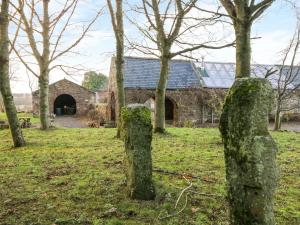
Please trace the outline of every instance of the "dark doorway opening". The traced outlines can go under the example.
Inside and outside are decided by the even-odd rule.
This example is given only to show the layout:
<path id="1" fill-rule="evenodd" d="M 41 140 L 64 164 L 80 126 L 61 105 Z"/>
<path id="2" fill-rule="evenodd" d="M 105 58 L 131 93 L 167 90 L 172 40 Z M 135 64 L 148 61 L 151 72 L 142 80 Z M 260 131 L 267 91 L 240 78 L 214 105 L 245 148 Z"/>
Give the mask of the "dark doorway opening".
<path id="1" fill-rule="evenodd" d="M 165 101 L 165 118 L 166 122 L 173 123 L 174 119 L 174 105 L 172 101 L 170 99 L 166 98 Z"/>
<path id="2" fill-rule="evenodd" d="M 70 95 L 66 94 L 63 94 L 59 96 L 55 99 L 54 106 L 54 114 L 58 115 L 56 116 L 65 115 L 75 115 L 76 113 L 76 102 L 74 98 Z"/>
<path id="3" fill-rule="evenodd" d="M 116 103 L 114 94 L 112 91 L 111 98 L 111 105 L 110 103 L 111 107 L 110 113 L 111 115 L 111 121 L 116 121 Z"/>
<path id="4" fill-rule="evenodd" d="M 174 126 L 176 126 L 177 116 L 177 107 L 176 103 L 167 97 L 165 99 L 165 120 L 166 124 Z M 155 97 L 151 97 L 151 98 L 147 100 L 144 104 L 151 110 L 151 115 L 153 122 L 155 119 Z"/>

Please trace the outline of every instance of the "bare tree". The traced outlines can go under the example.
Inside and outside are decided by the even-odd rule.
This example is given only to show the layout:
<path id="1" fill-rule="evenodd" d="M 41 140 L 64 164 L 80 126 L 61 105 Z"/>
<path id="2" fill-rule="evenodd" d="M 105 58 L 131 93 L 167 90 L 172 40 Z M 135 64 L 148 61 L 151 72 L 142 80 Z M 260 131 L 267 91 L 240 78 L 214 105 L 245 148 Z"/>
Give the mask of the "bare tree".
<path id="1" fill-rule="evenodd" d="M 79 0 L 66 1 L 59 10 L 53 13 L 49 12 L 49 0 L 44 0 L 40 1 L 36 0 L 18 0 L 18 6 L 13 5 L 19 13 L 22 24 L 21 29 L 26 33 L 30 49 L 30 50 L 23 45 L 18 49 L 14 48 L 16 54 L 25 67 L 35 76 L 38 78 L 39 86 L 39 99 L 41 129 L 45 130 L 49 128 L 49 120 L 48 116 L 49 112 L 48 94 L 49 90 L 49 73 L 55 68 L 62 68 L 62 65 L 55 65 L 56 61 L 68 53 L 72 53 L 72 51 L 81 41 L 86 35 L 101 13 L 100 9 L 86 26 L 82 25 L 81 32 L 76 39 L 62 49 L 64 36 L 67 32 L 74 28 L 72 21 L 79 4 Z M 27 61 L 25 55 L 21 55 L 21 50 L 34 57 L 36 63 L 35 65 Z M 38 72 L 34 69 L 37 63 L 39 70 Z"/>
<path id="2" fill-rule="evenodd" d="M 20 147 L 25 145 L 25 141 L 22 132 L 17 115 L 17 111 L 13 100 L 13 96 L 11 91 L 9 75 L 9 53 L 10 55 L 9 44 L 8 30 L 9 24 L 9 0 L 3 0 L 1 5 L 0 20 L 0 89 L 3 100 L 4 105 L 10 128 L 11 134 L 12 134 L 13 142 L 15 147 Z"/>
<path id="3" fill-rule="evenodd" d="M 107 0 L 107 3 L 111 17 L 112 25 L 114 31 L 116 42 L 116 57 L 115 61 L 116 69 L 116 73 L 117 95 L 117 135 L 118 139 L 120 137 L 121 111 L 122 108 L 125 104 L 125 97 L 123 81 L 124 77 L 124 67 L 123 69 L 124 61 L 124 38 L 123 15 L 123 9 L 122 11 L 123 4 L 122 6 L 123 2 L 122 0 L 116 0 L 115 3 L 116 10 L 114 11 L 113 6 L 111 0 Z"/>
<path id="4" fill-rule="evenodd" d="M 228 15 L 221 14 L 228 17 L 232 20 L 236 38 L 236 78 L 246 77 L 250 77 L 251 71 L 251 29 L 253 22 L 259 18 L 271 4 L 276 0 L 220 0 L 221 3 L 227 11 Z"/>
<path id="5" fill-rule="evenodd" d="M 281 113 L 285 111 L 289 111 L 300 107 L 297 101 L 293 102 L 292 100 L 296 97 L 298 93 L 299 96 L 300 86 L 300 63 L 296 61 L 299 60 L 300 38 L 300 19 L 298 19 L 297 27 L 293 37 L 287 47 L 283 52 L 283 57 L 282 64 L 278 67 L 278 72 L 268 79 L 273 79 L 276 83 L 276 100 L 275 121 L 274 130 L 280 130 L 281 126 Z M 290 58 L 290 64 L 288 62 Z"/>
<path id="6" fill-rule="evenodd" d="M 186 1 L 178 0 L 159 1 L 155 0 L 143 0 L 143 7 L 135 6 L 135 11 L 145 14 L 147 21 L 147 26 L 144 27 L 133 20 L 130 21 L 135 24 L 147 40 L 142 44 L 134 43 L 133 46 L 144 54 L 150 54 L 159 57 L 161 66 L 159 80 L 156 88 L 155 105 L 155 116 L 154 131 L 160 133 L 165 132 L 165 96 L 169 70 L 169 64 L 171 59 L 177 56 L 191 57 L 186 54 L 199 49 L 218 49 L 228 47 L 233 45 L 233 43 L 226 44 L 219 46 L 209 45 L 212 43 L 217 41 L 215 40 L 208 40 L 201 43 L 197 43 L 196 36 L 194 32 L 201 27 L 211 25 L 216 23 L 220 16 L 215 14 L 206 18 L 200 18 L 192 15 L 192 9 L 196 9 L 196 4 L 197 0 L 190 0 Z M 189 41 L 187 34 L 192 36 L 193 40 Z M 151 42 L 154 46 L 149 45 L 148 42 Z"/>

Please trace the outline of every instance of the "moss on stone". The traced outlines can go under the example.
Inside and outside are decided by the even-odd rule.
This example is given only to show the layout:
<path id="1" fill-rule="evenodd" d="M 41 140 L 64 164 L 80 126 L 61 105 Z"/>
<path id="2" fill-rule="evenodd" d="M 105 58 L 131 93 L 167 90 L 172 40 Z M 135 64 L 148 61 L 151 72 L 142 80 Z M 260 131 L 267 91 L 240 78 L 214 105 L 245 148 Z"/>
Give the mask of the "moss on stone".
<path id="1" fill-rule="evenodd" d="M 129 197 L 134 199 L 147 200 L 151 200 L 155 198 L 155 191 L 154 186 L 152 180 L 152 162 L 151 151 L 152 133 L 151 114 L 150 110 L 143 105 L 130 105 L 123 108 L 122 111 L 122 130 L 121 134 L 124 141 L 125 147 L 125 157 L 124 162 L 125 166 L 125 170 L 127 181 L 127 190 Z"/>
<path id="2" fill-rule="evenodd" d="M 224 141 L 225 149 L 226 175 L 228 186 L 228 196 L 231 209 L 231 218 L 232 224 L 249 224 L 270 225 L 275 224 L 273 212 L 273 195 L 276 185 L 277 177 L 277 173 L 275 160 L 277 149 L 276 145 L 268 131 L 268 116 L 274 100 L 274 96 L 271 84 L 266 79 L 254 78 L 242 78 L 236 80 L 229 92 L 226 98 L 220 122 L 220 129 L 222 137 Z"/>

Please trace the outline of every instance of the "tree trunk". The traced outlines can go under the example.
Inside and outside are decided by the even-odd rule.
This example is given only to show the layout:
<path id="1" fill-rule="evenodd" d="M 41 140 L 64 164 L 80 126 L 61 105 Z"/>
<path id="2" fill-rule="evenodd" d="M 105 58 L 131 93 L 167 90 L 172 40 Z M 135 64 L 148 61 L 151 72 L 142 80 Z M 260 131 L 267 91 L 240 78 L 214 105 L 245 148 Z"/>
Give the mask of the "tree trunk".
<path id="1" fill-rule="evenodd" d="M 155 104 L 155 115 L 154 132 L 159 133 L 164 133 L 165 131 L 165 95 L 169 70 L 169 63 L 170 59 L 166 56 L 162 56 L 161 61 L 160 78 L 156 89 Z"/>
<path id="2" fill-rule="evenodd" d="M 43 69 L 40 71 L 39 84 L 39 89 L 40 87 L 39 93 L 39 97 L 40 115 L 41 129 L 44 130 L 50 129 L 49 128 L 49 102 L 48 98 L 49 90 L 49 74 L 47 69 Z"/>
<path id="3" fill-rule="evenodd" d="M 43 52 L 42 57 L 39 63 L 40 70 L 39 81 L 40 93 L 39 91 L 40 103 L 40 114 L 41 130 L 45 130 L 49 129 L 49 102 L 48 98 L 49 92 L 49 67 L 50 45 L 50 37 L 49 33 L 50 29 L 49 14 L 49 0 L 43 0 L 43 30 L 42 34 L 43 38 Z"/>
<path id="4" fill-rule="evenodd" d="M 9 44 L 8 31 L 8 26 L 9 22 L 8 15 L 9 2 L 7 0 L 3 0 L 1 7 L 1 14 L 0 21 L 1 25 L 0 44 L 0 87 L 4 105 L 13 140 L 14 147 L 20 147 L 25 145 L 25 141 L 22 132 L 17 115 L 17 111 L 14 103 L 12 94 L 10 86 L 9 75 L 9 55 L 8 48 Z"/>
<path id="5" fill-rule="evenodd" d="M 123 68 L 124 62 L 123 55 L 124 57 L 124 49 L 123 42 L 121 42 L 117 41 L 117 46 L 116 65 L 116 71 L 117 91 L 117 114 L 118 112 L 117 119 L 117 138 L 120 138 L 121 122 L 121 111 L 123 106 L 125 106 L 125 97 L 123 81 L 124 79 L 124 72 Z"/>
<path id="6" fill-rule="evenodd" d="M 113 20 L 114 29 L 116 40 L 116 62 L 115 60 L 116 67 L 116 71 L 117 93 L 117 138 L 120 138 L 121 128 L 121 111 L 123 106 L 124 108 L 125 104 L 125 95 L 123 82 L 124 78 L 124 67 L 123 69 L 124 63 L 124 34 L 123 19 L 122 0 L 116 0 L 116 16 L 115 14 L 116 21 Z M 113 9 L 110 13 L 113 15 Z M 114 18 L 114 16 L 111 17 Z"/>
<path id="7" fill-rule="evenodd" d="M 281 112 L 280 105 L 281 105 L 280 101 L 278 101 L 276 106 L 275 117 L 274 131 L 277 131 L 281 129 Z"/>
<path id="8" fill-rule="evenodd" d="M 236 78 L 250 77 L 251 73 L 251 44 L 250 40 L 251 30 L 251 24 L 248 24 L 248 22 L 236 22 L 234 28 L 235 28 L 236 42 Z"/>

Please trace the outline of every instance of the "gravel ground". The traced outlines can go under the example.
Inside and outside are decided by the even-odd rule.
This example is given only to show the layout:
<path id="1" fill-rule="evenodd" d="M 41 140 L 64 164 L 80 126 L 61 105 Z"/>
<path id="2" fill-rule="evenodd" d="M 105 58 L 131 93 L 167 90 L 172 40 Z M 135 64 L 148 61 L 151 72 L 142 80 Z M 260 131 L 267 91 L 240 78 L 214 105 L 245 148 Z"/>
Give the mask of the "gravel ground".
<path id="1" fill-rule="evenodd" d="M 291 131 L 300 132 L 300 122 L 285 122 L 287 123 L 283 123 L 282 126 L 281 130 L 284 131 Z M 274 123 L 270 123 L 269 127 L 271 131 L 274 127 Z"/>
<path id="2" fill-rule="evenodd" d="M 54 124 L 56 127 L 75 128 L 86 128 L 88 127 L 86 123 L 86 121 L 81 118 L 70 116 L 58 116 L 60 117 L 56 117 L 55 120 Z M 300 122 L 288 122 L 282 124 L 282 129 L 280 130 L 287 131 L 291 131 L 300 132 Z M 270 123 L 269 128 L 271 131 L 274 127 L 274 123 Z"/>
<path id="3" fill-rule="evenodd" d="M 86 125 L 86 121 L 81 118 L 70 116 L 60 116 L 56 117 L 54 122 L 54 126 L 58 127 L 73 128 L 84 128 L 89 127 Z"/>

